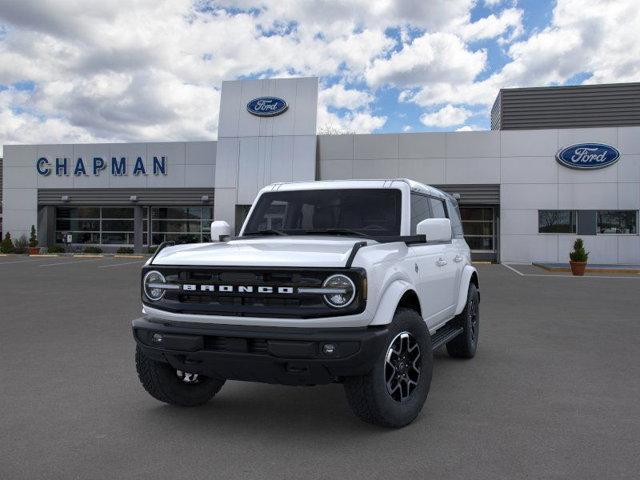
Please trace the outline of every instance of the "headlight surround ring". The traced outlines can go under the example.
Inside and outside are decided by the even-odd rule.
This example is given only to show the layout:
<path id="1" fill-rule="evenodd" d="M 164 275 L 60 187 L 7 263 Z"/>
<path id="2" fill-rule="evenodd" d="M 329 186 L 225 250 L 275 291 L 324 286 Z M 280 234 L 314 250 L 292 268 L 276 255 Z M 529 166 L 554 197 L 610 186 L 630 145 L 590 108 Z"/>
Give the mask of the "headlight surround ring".
<path id="1" fill-rule="evenodd" d="M 166 284 L 166 279 L 158 270 L 153 270 L 146 273 L 143 279 L 143 289 L 146 297 L 150 300 L 155 302 L 161 300 L 164 296 L 166 290 L 158 288 L 153 288 L 149 287 L 150 284 L 159 283 Z"/>
<path id="2" fill-rule="evenodd" d="M 335 274 L 326 278 L 323 284 L 323 288 L 328 288 L 343 289 L 347 291 L 343 294 L 324 294 L 323 297 L 325 302 L 330 306 L 334 308 L 344 308 L 350 305 L 354 301 L 356 294 L 356 287 L 353 281 L 347 276 L 343 274 Z M 347 298 L 341 302 L 338 300 L 340 297 Z"/>

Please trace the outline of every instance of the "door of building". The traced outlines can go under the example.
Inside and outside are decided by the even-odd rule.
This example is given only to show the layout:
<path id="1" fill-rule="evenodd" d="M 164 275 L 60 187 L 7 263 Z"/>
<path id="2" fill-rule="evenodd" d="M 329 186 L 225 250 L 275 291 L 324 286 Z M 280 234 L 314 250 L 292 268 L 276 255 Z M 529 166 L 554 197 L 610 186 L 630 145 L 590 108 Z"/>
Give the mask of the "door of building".
<path id="1" fill-rule="evenodd" d="M 500 209 L 496 206 L 486 206 L 460 205 L 460 211 L 464 232 L 465 239 L 471 250 L 473 260 L 497 262 L 498 242 L 498 220 L 497 213 Z"/>

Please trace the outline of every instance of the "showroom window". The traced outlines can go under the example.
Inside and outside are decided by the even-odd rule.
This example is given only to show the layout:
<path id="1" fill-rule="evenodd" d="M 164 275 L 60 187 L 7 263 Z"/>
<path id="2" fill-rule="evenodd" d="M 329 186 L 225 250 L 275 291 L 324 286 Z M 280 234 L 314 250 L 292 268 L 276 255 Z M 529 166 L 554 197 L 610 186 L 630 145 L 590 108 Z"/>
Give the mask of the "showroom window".
<path id="1" fill-rule="evenodd" d="M 597 234 L 638 234 L 637 223 L 637 211 L 631 210 L 602 210 L 597 212 Z"/>
<path id="2" fill-rule="evenodd" d="M 464 237 L 471 250 L 475 251 L 492 252 L 496 250 L 496 233 L 494 215 L 494 209 L 491 207 L 460 207 L 460 211 L 464 233 Z"/>
<path id="3" fill-rule="evenodd" d="M 539 233 L 576 233 L 576 228 L 577 224 L 576 219 L 576 212 L 571 210 L 540 210 L 538 213 Z"/>
<path id="4" fill-rule="evenodd" d="M 115 244 L 134 245 L 134 207 L 56 207 L 56 230 L 55 235 L 57 243 L 63 243 L 66 235 L 71 235 L 71 243 L 82 244 Z"/>
<path id="5" fill-rule="evenodd" d="M 213 215 L 213 207 L 193 207 L 151 207 L 151 235 L 152 245 L 158 245 L 164 241 L 174 241 L 177 243 L 193 243 L 210 241 L 210 225 Z"/>

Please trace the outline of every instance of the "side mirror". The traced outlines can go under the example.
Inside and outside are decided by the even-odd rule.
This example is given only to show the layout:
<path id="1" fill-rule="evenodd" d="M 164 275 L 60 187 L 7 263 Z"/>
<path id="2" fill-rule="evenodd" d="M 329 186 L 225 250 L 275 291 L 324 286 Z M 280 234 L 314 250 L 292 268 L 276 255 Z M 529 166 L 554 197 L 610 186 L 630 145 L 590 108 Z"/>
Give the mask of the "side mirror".
<path id="1" fill-rule="evenodd" d="M 211 242 L 217 242 L 222 241 L 223 237 L 227 237 L 231 235 L 231 226 L 225 221 L 213 221 L 211 224 Z"/>
<path id="2" fill-rule="evenodd" d="M 418 223 L 416 227 L 416 233 L 419 235 L 425 234 L 427 242 L 449 242 L 452 238 L 452 229 L 450 220 L 446 218 L 429 218 L 431 219 L 426 219 Z"/>

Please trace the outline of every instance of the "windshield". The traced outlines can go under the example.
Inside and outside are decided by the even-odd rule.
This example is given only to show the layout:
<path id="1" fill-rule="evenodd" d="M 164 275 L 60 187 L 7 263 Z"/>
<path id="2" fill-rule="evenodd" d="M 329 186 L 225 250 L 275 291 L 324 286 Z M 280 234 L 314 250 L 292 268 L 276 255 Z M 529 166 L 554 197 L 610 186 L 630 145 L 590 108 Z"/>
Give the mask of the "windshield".
<path id="1" fill-rule="evenodd" d="M 362 236 L 396 236 L 400 234 L 401 205 L 401 191 L 396 189 L 338 189 L 336 190 L 318 190 L 271 192 L 262 195 L 246 225 L 243 235 L 268 234 L 286 234 L 290 235 L 319 234 L 340 234 Z"/>

